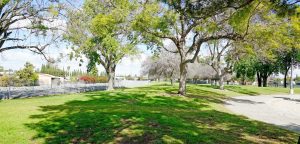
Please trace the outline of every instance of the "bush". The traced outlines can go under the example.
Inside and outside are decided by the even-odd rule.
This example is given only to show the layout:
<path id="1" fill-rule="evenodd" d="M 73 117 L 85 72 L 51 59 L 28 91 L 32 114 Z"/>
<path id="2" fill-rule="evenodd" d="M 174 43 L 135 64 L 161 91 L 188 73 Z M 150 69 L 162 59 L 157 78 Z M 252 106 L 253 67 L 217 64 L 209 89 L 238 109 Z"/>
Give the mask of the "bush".
<path id="1" fill-rule="evenodd" d="M 15 77 L 16 78 L 21 82 L 21 85 L 26 86 L 31 86 L 36 85 L 39 78 L 38 74 L 34 71 L 34 66 L 31 64 L 27 62 L 26 63 L 23 69 L 20 70 L 16 72 Z"/>
<path id="2" fill-rule="evenodd" d="M 99 83 L 106 83 L 108 80 L 109 79 L 105 76 L 100 76 L 96 77 L 96 82 Z"/>
<path id="3" fill-rule="evenodd" d="M 297 78 L 293 79 L 296 81 L 300 81 L 300 77 L 298 76 L 295 77 Z"/>
<path id="4" fill-rule="evenodd" d="M 79 79 L 79 80 L 84 82 L 87 83 L 95 83 L 96 81 L 95 77 L 91 76 L 86 76 L 88 75 L 84 76 L 81 76 Z"/>
<path id="5" fill-rule="evenodd" d="M 9 77 L 5 75 L 1 77 L 0 78 L 0 86 L 3 87 L 7 87 L 9 84 Z"/>
<path id="6" fill-rule="evenodd" d="M 32 81 L 24 79 L 21 79 L 19 78 L 15 75 L 7 76 L 9 75 L 5 75 L 1 77 L 0 78 L 0 87 L 8 87 L 9 85 L 12 86 L 16 87 L 29 86 L 36 86 L 37 84 L 37 82 L 36 81 Z"/>
<path id="7" fill-rule="evenodd" d="M 79 81 L 82 81 L 86 83 L 106 83 L 108 80 L 108 78 L 104 76 L 96 76 L 84 75 L 86 76 L 81 76 L 79 79 Z"/>

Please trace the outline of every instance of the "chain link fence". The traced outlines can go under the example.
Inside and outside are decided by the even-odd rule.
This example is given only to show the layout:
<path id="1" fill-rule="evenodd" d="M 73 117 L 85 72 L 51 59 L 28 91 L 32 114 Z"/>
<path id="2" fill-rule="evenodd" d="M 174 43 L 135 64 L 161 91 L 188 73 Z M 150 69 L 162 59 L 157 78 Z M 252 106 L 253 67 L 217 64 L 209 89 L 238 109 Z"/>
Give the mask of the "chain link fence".
<path id="1" fill-rule="evenodd" d="M 53 86 L 49 85 L 45 86 L 32 86 L 14 87 L 10 86 L 6 87 L 0 87 L 0 99 L 9 99 L 22 98 L 38 96 L 54 95 L 63 94 L 78 93 L 91 91 L 95 91 L 106 90 L 107 88 L 107 83 L 95 83 L 91 84 L 77 83 L 70 83 L 66 84 L 62 84 L 58 86 Z M 129 88 L 141 86 L 144 86 L 150 83 L 150 81 L 139 81 L 123 80 L 119 80 L 115 82 L 115 87 L 118 88 L 125 87 Z"/>

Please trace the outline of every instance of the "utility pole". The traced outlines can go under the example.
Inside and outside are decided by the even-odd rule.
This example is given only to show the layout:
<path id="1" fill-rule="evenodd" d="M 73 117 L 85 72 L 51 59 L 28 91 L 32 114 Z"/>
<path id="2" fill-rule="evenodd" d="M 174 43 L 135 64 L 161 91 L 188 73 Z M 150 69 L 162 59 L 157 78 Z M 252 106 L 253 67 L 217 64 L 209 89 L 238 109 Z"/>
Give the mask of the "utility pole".
<path id="1" fill-rule="evenodd" d="M 9 71 L 8 78 L 9 78 L 8 87 L 8 95 L 7 99 L 10 99 L 11 95 L 11 82 L 12 84 L 11 79 L 11 72 L 10 74 L 11 70 L 12 69 L 7 70 Z"/>
<path id="2" fill-rule="evenodd" d="M 293 47 L 292 47 L 291 62 L 291 67 L 290 65 L 291 69 L 290 84 L 290 94 L 291 96 L 294 95 L 293 82 L 293 71 L 294 59 L 294 55 L 295 51 Z M 289 25 L 288 29 L 288 33 L 291 37 L 292 36 L 290 27 L 290 23 L 288 23 L 288 27 Z M 289 20 L 290 22 L 290 19 Z"/>
<path id="3" fill-rule="evenodd" d="M 291 71 L 290 84 L 290 95 L 294 95 L 293 82 L 293 70 L 294 60 L 293 55 L 292 53 L 291 60 Z"/>

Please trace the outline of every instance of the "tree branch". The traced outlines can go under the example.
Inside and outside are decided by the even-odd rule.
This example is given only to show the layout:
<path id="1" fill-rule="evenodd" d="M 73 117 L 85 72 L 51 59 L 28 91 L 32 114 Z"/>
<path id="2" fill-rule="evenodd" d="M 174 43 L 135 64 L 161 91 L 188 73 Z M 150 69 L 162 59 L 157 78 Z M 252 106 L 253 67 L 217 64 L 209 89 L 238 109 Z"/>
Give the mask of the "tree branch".
<path id="1" fill-rule="evenodd" d="M 1 53 L 8 50 L 19 49 L 26 49 L 31 51 L 35 53 L 43 55 L 43 56 L 47 61 L 51 62 L 51 59 L 48 58 L 43 51 L 45 51 L 43 50 L 51 44 L 46 44 L 46 45 L 39 47 L 40 46 L 30 45 L 32 46 L 26 45 L 19 45 L 11 46 L 0 48 L 0 53 Z"/>

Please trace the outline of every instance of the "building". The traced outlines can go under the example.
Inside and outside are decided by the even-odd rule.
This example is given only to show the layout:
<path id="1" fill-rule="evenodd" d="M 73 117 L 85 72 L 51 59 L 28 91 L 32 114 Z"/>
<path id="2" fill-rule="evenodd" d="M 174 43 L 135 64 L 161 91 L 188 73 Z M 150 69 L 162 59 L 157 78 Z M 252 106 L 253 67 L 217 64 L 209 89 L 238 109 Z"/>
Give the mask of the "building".
<path id="1" fill-rule="evenodd" d="M 49 85 L 52 86 L 58 86 L 64 83 L 64 81 L 65 81 L 63 77 L 59 77 L 48 74 L 39 73 L 38 76 L 39 74 L 38 84 L 41 86 Z"/>

